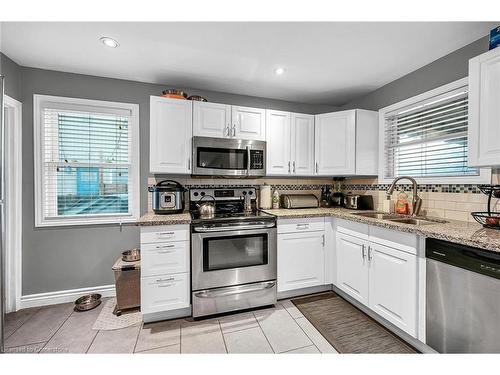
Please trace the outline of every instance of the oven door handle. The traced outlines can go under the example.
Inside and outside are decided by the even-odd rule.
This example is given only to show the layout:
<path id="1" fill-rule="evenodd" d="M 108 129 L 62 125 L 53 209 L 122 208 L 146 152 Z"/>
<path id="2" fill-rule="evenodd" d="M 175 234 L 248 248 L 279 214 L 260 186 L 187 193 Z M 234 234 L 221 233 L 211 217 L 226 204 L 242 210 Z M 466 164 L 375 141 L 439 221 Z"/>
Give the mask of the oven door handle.
<path id="1" fill-rule="evenodd" d="M 260 229 L 264 229 L 271 228 L 275 226 L 275 223 L 266 223 L 268 224 L 252 225 L 242 225 L 236 226 L 218 227 L 214 227 L 196 226 L 193 228 L 195 232 L 200 232 L 204 233 L 213 232 L 236 231 L 241 230 Z"/>
<path id="2" fill-rule="evenodd" d="M 246 173 L 248 177 L 250 174 L 251 162 L 250 158 L 251 160 L 250 146 L 246 146 L 247 160 L 247 169 Z"/>
<path id="3" fill-rule="evenodd" d="M 227 291 L 221 290 L 223 291 L 209 291 L 209 290 L 197 292 L 194 293 L 194 296 L 198 298 L 214 298 L 227 296 L 244 293 L 249 293 L 268 289 L 272 288 L 276 285 L 276 281 L 272 281 L 263 283 L 258 286 L 250 285 L 252 286 L 243 286 Z"/>

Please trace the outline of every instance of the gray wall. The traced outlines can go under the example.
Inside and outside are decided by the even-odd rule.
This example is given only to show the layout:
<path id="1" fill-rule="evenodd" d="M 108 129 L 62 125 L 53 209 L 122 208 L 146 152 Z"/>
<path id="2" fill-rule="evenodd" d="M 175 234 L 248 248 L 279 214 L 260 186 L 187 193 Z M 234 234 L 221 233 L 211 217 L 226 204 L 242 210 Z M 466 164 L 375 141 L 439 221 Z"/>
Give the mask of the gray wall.
<path id="1" fill-rule="evenodd" d="M 121 250 L 139 246 L 139 229 L 133 226 L 124 226 L 121 232 L 118 226 L 101 226 L 41 229 L 34 226 L 33 94 L 41 94 L 133 103 L 140 105 L 141 209 L 143 213 L 147 211 L 147 180 L 149 168 L 149 95 L 159 95 L 166 86 L 142 83 L 29 68 L 21 68 L 22 80 L 23 126 L 23 195 L 23 295 L 109 284 L 114 281 L 111 267 Z M 307 113 L 318 113 L 336 110 L 335 106 L 318 106 L 252 97 L 191 89 L 185 89 L 190 94 L 203 95 L 213 102 L 217 102 Z"/>
<path id="2" fill-rule="evenodd" d="M 374 91 L 363 97 L 354 100 L 341 107 L 344 109 L 358 108 L 376 110 L 430 90 L 462 78 L 468 76 L 468 60 L 488 50 L 488 42 L 489 38 L 486 36 L 429 64 L 390 83 Z"/>
<path id="3" fill-rule="evenodd" d="M 5 94 L 17 100 L 21 101 L 21 68 L 13 61 L 5 55 L 0 52 L 0 73 L 5 76 Z"/>

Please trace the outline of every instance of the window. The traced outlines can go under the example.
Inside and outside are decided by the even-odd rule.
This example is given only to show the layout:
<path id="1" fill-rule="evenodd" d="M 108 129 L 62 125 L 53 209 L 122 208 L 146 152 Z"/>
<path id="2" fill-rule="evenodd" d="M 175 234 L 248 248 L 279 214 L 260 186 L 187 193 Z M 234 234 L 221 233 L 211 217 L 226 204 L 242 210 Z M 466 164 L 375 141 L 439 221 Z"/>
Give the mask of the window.
<path id="1" fill-rule="evenodd" d="M 86 224 L 134 222 L 139 216 L 139 146 L 138 105 L 69 98 L 35 95 L 34 102 L 35 166 L 36 215 L 35 226 L 81 225 Z"/>
<path id="2" fill-rule="evenodd" d="M 422 183 L 472 183 L 487 182 L 491 172 L 468 167 L 468 94 L 467 79 L 453 83 L 386 108 L 380 110 L 381 150 L 381 167 L 380 174 L 381 178 L 385 183 L 399 176 L 412 176 Z"/>

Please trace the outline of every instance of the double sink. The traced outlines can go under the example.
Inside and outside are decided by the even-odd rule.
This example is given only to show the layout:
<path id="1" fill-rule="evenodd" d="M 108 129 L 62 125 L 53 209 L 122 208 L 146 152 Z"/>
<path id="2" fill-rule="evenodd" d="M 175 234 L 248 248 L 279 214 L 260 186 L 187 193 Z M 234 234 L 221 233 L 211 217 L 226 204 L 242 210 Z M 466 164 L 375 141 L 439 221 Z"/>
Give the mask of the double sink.
<path id="1" fill-rule="evenodd" d="M 440 223 L 446 223 L 447 221 L 432 218 L 434 219 L 418 216 L 412 217 L 403 215 L 383 213 L 371 212 L 362 212 L 360 213 L 355 213 L 354 215 L 378 219 L 396 223 L 416 225 L 424 225 Z"/>

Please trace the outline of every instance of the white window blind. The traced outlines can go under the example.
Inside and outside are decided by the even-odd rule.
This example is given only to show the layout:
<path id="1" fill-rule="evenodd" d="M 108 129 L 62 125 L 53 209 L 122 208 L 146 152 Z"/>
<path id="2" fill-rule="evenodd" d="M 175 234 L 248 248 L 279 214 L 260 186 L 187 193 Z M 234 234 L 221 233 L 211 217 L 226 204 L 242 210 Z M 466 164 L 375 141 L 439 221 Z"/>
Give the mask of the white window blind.
<path id="1" fill-rule="evenodd" d="M 468 92 L 466 87 L 460 88 L 385 114 L 385 126 L 384 131 L 385 153 L 384 178 L 392 178 L 405 175 L 415 177 L 452 177 L 479 176 L 479 169 L 467 167 Z"/>
<path id="2" fill-rule="evenodd" d="M 47 102 L 40 106 L 40 149 L 42 158 L 40 162 L 41 206 L 42 221 L 56 225 L 65 221 L 69 223 L 75 219 L 82 223 L 102 222 L 107 219 L 111 222 L 119 222 L 134 215 L 138 193 L 135 189 L 134 178 L 137 174 L 132 165 L 132 149 L 133 145 L 131 127 L 132 114 L 129 109 L 97 107 L 67 103 Z"/>

